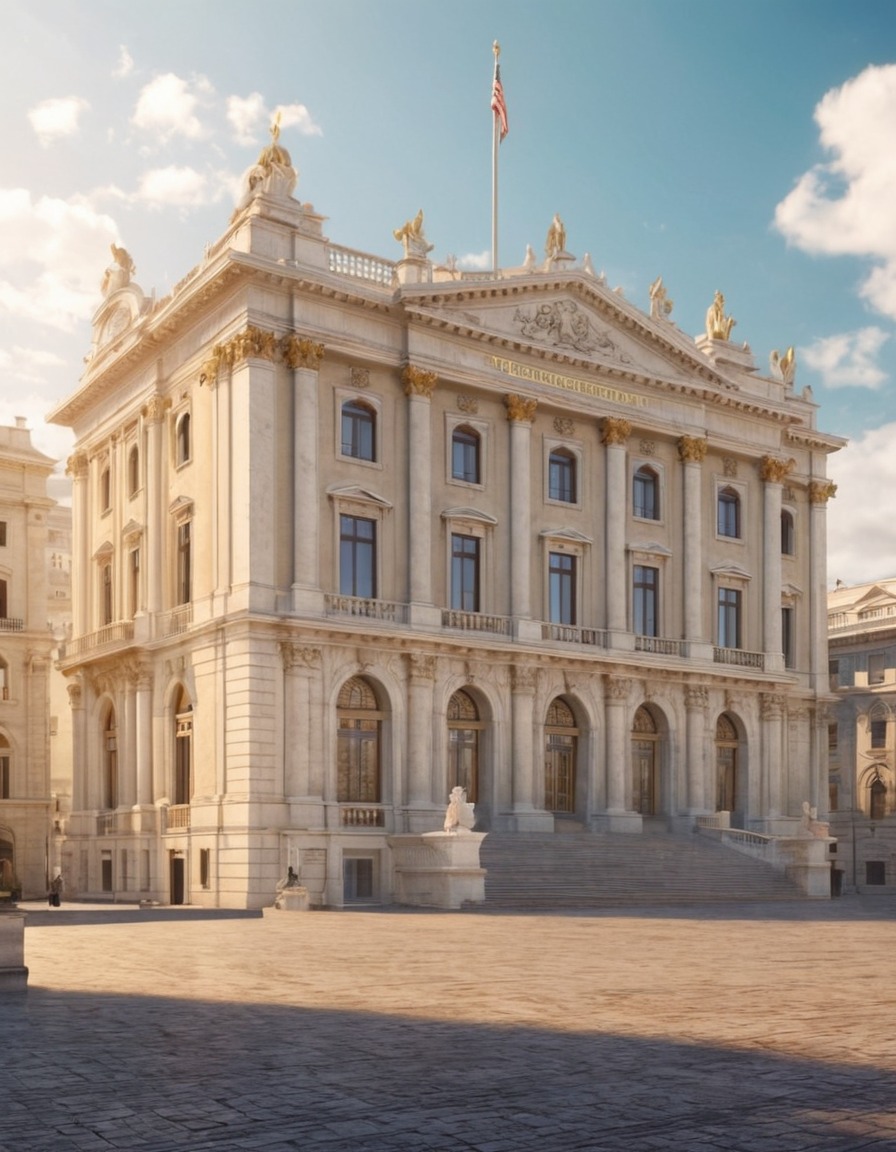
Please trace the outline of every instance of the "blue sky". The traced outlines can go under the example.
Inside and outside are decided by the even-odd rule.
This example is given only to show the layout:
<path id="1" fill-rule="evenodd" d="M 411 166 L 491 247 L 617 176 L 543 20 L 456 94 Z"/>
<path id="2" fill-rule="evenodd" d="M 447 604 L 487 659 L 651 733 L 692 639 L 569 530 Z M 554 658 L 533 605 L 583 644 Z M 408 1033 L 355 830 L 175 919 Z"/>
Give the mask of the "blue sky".
<path id="1" fill-rule="evenodd" d="M 401 255 L 391 231 L 422 208 L 434 258 L 455 254 L 465 267 L 491 266 L 491 43 L 498 38 L 511 128 L 500 158 L 499 263 L 520 265 L 528 243 L 540 254 L 550 218 L 561 213 L 572 253 L 584 255 L 634 302 L 647 310 L 649 283 L 660 273 L 675 304 L 671 320 L 695 336 L 716 288 L 724 291 L 737 342 L 748 341 L 763 372 L 772 349 L 797 348 L 797 388 L 811 384 L 822 428 L 852 440 L 829 464 L 840 491 L 829 507 L 830 578 L 856 582 L 896 573 L 896 522 L 880 492 L 896 491 L 896 8 L 892 0 L 553 0 L 255 0 L 159 0 L 149 7 L 116 0 L 4 0 L 2 113 L 4 152 L 0 183 L 0 423 L 26 414 L 39 448 L 62 458 L 72 443 L 64 430 L 43 427 L 43 415 L 76 387 L 112 240 L 129 248 L 143 289 L 164 296 L 227 225 L 241 174 L 264 144 L 274 109 L 283 109 L 282 139 L 301 174 L 296 195 L 329 218 L 324 230 L 334 242 L 393 259 Z"/>

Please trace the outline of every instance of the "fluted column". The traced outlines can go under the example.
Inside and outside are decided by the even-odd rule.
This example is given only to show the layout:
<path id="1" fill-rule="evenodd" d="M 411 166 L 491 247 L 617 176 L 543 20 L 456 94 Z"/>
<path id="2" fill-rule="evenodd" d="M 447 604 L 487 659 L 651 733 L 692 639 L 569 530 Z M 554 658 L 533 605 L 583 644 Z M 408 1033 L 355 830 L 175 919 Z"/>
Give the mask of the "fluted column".
<path id="1" fill-rule="evenodd" d="M 627 707 L 631 683 L 627 678 L 608 676 L 605 683 L 607 789 L 607 809 L 609 814 L 621 814 L 631 809 L 632 782 L 630 778 L 630 741 L 626 723 Z"/>
<path id="2" fill-rule="evenodd" d="M 826 518 L 827 502 L 836 494 L 836 485 L 826 480 L 814 480 L 809 483 L 810 517 L 810 590 L 809 595 L 811 684 L 816 693 L 826 695 L 828 691 L 827 604 L 827 575 Z"/>
<path id="3" fill-rule="evenodd" d="M 701 495 L 702 487 L 702 464 L 707 452 L 707 440 L 684 435 L 678 442 L 680 459 L 683 465 L 683 541 L 682 574 L 684 597 L 684 634 L 687 641 L 698 642 L 706 640 L 703 619 L 703 521 Z"/>
<path id="4" fill-rule="evenodd" d="M 294 394 L 293 425 L 294 458 L 293 465 L 293 606 L 297 611 L 308 599 L 301 593 L 320 592 L 320 508 L 318 495 L 319 391 L 319 370 L 325 351 L 325 345 L 291 334 L 282 342 L 284 360 L 293 373 Z"/>
<path id="5" fill-rule="evenodd" d="M 534 787 L 533 710 L 537 670 L 532 666 L 514 666 L 511 671 L 512 737 L 512 791 L 514 812 L 532 812 L 536 807 L 533 794 Z"/>
<path id="6" fill-rule="evenodd" d="M 433 695 L 435 671 L 435 657 L 411 652 L 408 656 L 408 672 L 407 795 L 405 799 L 410 807 L 432 807 L 434 800 L 435 782 L 432 777 L 433 755 Z M 446 787 L 443 785 L 440 801 L 444 801 L 447 795 Z"/>
<path id="7" fill-rule="evenodd" d="M 88 551 L 89 498 L 88 485 L 89 461 L 85 451 L 77 451 L 68 459 L 67 472 L 72 478 L 73 570 L 76 574 L 74 582 L 73 611 L 73 635 L 82 635 L 88 628 L 88 590 L 90 583 L 91 569 Z"/>
<path id="8" fill-rule="evenodd" d="M 766 669 L 772 672 L 784 667 L 781 606 L 782 584 L 781 540 L 782 482 L 795 465 L 793 460 L 786 461 L 767 456 L 760 461 L 760 476 L 763 482 L 763 648 L 766 657 Z"/>
<path id="9" fill-rule="evenodd" d="M 604 503 L 606 519 L 606 602 L 607 628 L 612 632 L 628 632 L 626 618 L 626 570 L 625 529 L 629 505 L 627 475 L 627 456 L 626 443 L 631 431 L 631 424 L 624 419 L 608 418 L 603 421 L 602 440 L 606 448 L 606 493 Z"/>
<path id="10" fill-rule="evenodd" d="M 432 473 L 431 396 L 437 382 L 437 375 L 409 364 L 403 369 L 402 378 L 408 402 L 408 454 L 409 532 L 409 599 L 412 604 L 431 605 L 433 601 L 432 580 Z"/>
<path id="11" fill-rule="evenodd" d="M 686 769 L 687 792 L 686 807 L 690 813 L 706 812 L 709 806 L 715 806 L 715 799 L 706 796 L 705 736 L 708 701 L 708 691 L 704 686 L 688 685 L 685 689 L 687 771 Z"/>
<path id="12" fill-rule="evenodd" d="M 121 682 L 121 698 L 123 702 L 121 732 L 119 736 L 119 782 L 118 807 L 133 807 L 137 801 L 137 719 L 136 678 L 132 670 L 128 674 L 124 675 Z"/>
<path id="13" fill-rule="evenodd" d="M 320 668 L 321 650 L 313 646 L 284 641 L 279 646 L 284 673 L 284 789 L 287 800 L 297 798 L 322 800 L 324 785 L 322 759 L 314 756 L 313 745 L 316 726 L 312 704 L 312 684 Z"/>
<path id="14" fill-rule="evenodd" d="M 164 421 L 167 404 L 159 395 L 150 399 L 143 412 L 146 431 L 147 474 L 147 523 L 145 536 L 144 559 L 147 574 L 146 593 L 146 610 L 152 615 L 162 609 L 162 584 L 166 547 L 166 534 L 164 529 L 163 494 L 167 489 L 167 469 L 163 467 L 163 439 Z"/>
<path id="15" fill-rule="evenodd" d="M 152 786 L 152 674 L 151 667 L 141 667 L 137 672 L 136 693 L 136 801 L 138 806 L 149 806 L 153 803 Z"/>
<path id="16" fill-rule="evenodd" d="M 515 620 L 527 620 L 531 618 L 531 544 L 532 533 L 531 510 L 531 425 L 535 415 L 537 401 L 516 395 L 506 395 L 505 402 L 510 430 L 510 553 L 510 611 Z"/>
<path id="17" fill-rule="evenodd" d="M 762 733 L 762 803 L 764 811 L 759 814 L 763 817 L 775 817 L 783 814 L 782 804 L 785 763 L 783 752 L 783 723 L 784 697 L 778 694 L 763 693 L 760 701 Z"/>

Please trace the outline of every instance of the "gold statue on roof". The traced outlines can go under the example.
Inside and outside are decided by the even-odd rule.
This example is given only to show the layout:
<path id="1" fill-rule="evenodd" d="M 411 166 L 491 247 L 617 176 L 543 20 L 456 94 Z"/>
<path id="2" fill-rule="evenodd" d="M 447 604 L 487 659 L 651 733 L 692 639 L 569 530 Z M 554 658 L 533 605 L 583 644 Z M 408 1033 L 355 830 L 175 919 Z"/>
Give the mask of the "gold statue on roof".
<path id="1" fill-rule="evenodd" d="M 725 300 L 722 292 L 717 290 L 712 304 L 707 311 L 706 318 L 706 334 L 711 339 L 730 341 L 731 332 L 736 323 L 733 317 L 725 315 Z"/>

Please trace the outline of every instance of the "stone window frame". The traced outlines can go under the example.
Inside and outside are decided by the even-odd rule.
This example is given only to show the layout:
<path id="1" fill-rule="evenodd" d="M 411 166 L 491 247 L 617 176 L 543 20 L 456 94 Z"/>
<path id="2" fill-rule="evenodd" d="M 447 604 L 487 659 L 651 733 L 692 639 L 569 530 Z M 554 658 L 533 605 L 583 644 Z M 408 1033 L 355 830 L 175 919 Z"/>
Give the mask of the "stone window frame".
<path id="1" fill-rule="evenodd" d="M 479 564 L 479 604 L 477 614 L 493 615 L 495 600 L 495 549 L 492 544 L 492 536 L 498 522 L 495 518 L 475 508 L 449 508 L 440 513 L 445 527 L 444 554 L 445 558 L 445 608 L 451 611 L 452 591 L 452 535 L 476 537 L 480 541 Z"/>
<path id="2" fill-rule="evenodd" d="M 746 541 L 745 527 L 748 521 L 747 514 L 747 485 L 726 476 L 718 476 L 714 478 L 713 528 L 715 540 L 728 544 L 735 544 L 745 545 Z M 722 497 L 729 490 L 737 497 L 737 535 L 732 535 L 725 534 L 719 531 L 719 509 Z"/>
<path id="3" fill-rule="evenodd" d="M 658 525 L 664 525 L 666 521 L 666 508 L 667 498 L 666 473 L 664 465 L 655 458 L 636 457 L 631 459 L 630 482 L 631 514 L 634 520 L 645 524 Z M 640 515 L 636 510 L 634 495 L 635 481 L 638 474 L 642 469 L 648 470 L 654 474 L 656 481 L 656 499 L 659 511 L 657 517 L 648 517 Z"/>
<path id="4" fill-rule="evenodd" d="M 581 509 L 585 501 L 584 493 L 586 472 L 585 465 L 585 447 L 583 442 L 574 438 L 543 435 L 543 500 L 545 504 L 556 508 L 573 509 Z M 551 457 L 556 451 L 568 454 L 573 460 L 575 471 L 575 499 L 571 501 L 564 500 L 550 496 L 550 473 Z"/>
<path id="5" fill-rule="evenodd" d="M 334 416 L 334 453 L 336 459 L 366 468 L 383 471 L 383 450 L 384 400 L 377 394 L 355 388 L 339 386 L 333 389 L 335 409 Z M 373 460 L 344 453 L 342 445 L 342 417 L 343 409 L 346 404 L 356 404 L 370 410 L 373 415 Z"/>
<path id="6" fill-rule="evenodd" d="M 556 624 L 561 627 L 593 627 L 585 619 L 586 604 L 585 591 L 590 573 L 588 565 L 590 550 L 593 544 L 593 539 L 571 529 L 559 528 L 549 528 L 541 531 L 539 537 L 541 542 L 542 596 L 542 622 L 550 624 Z M 550 557 L 552 553 L 564 553 L 576 557 L 575 576 L 575 620 L 571 624 L 551 620 Z"/>
<path id="7" fill-rule="evenodd" d="M 471 490 L 485 490 L 490 460 L 490 425 L 488 421 L 480 419 L 471 414 L 460 412 L 445 413 L 446 460 L 445 473 L 446 484 L 457 486 Z M 474 482 L 453 475 L 453 437 L 456 430 L 463 427 L 468 427 L 479 436 L 479 480 Z"/>
<path id="8" fill-rule="evenodd" d="M 392 599 L 385 595 L 386 588 L 394 586 L 394 574 L 390 572 L 390 580 L 386 581 L 383 566 L 383 558 L 391 541 L 386 539 L 387 525 L 393 504 L 375 492 L 355 486 L 337 486 L 326 490 L 333 509 L 332 531 L 333 535 L 333 571 L 332 594 L 340 595 L 341 580 L 340 565 L 341 519 L 343 515 L 372 520 L 376 523 L 375 552 L 375 583 L 376 593 L 374 597 L 361 599 L 386 600 Z"/>

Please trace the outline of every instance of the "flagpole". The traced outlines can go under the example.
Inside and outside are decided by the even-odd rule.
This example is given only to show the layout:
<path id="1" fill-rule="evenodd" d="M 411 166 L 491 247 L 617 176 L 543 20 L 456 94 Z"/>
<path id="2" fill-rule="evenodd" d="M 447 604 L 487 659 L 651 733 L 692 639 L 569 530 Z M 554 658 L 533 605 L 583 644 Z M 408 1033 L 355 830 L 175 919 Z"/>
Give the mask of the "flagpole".
<path id="1" fill-rule="evenodd" d="M 492 166 L 492 254 L 493 272 L 497 274 L 498 268 L 498 160 L 499 138 L 499 117 L 493 101 Z M 493 44 L 493 49 L 495 65 L 495 78 L 493 82 L 493 95 L 495 90 L 495 84 L 498 78 L 498 58 L 500 54 L 500 48 L 496 39 Z"/>

